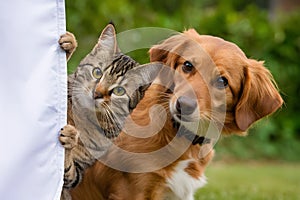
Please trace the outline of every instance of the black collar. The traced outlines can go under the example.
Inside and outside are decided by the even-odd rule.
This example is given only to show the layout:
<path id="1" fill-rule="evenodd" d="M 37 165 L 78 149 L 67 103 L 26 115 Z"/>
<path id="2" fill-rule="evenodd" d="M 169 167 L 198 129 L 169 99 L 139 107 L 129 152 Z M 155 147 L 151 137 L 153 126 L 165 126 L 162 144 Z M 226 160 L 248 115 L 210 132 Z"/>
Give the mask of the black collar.
<path id="1" fill-rule="evenodd" d="M 193 145 L 197 145 L 197 144 L 201 145 L 211 143 L 211 139 L 203 136 L 199 136 L 195 134 L 191 131 L 187 129 L 178 122 L 176 120 L 172 119 L 173 125 L 173 127 L 177 129 L 178 131 L 178 136 L 183 136 L 190 141 L 191 141 Z"/>

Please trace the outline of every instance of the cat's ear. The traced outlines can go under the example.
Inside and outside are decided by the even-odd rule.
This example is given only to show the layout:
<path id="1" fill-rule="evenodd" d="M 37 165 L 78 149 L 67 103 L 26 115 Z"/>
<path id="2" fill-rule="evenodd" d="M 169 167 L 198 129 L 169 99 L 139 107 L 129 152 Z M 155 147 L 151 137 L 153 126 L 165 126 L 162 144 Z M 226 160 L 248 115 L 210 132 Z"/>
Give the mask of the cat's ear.
<path id="1" fill-rule="evenodd" d="M 121 52 L 120 51 L 120 50 L 117 43 L 115 27 L 114 26 L 112 23 L 109 23 L 103 30 L 98 40 L 98 42 L 94 48 L 94 52 L 95 51 L 101 50 L 106 52 L 110 55 Z"/>
<path id="2" fill-rule="evenodd" d="M 139 101 L 142 99 L 146 90 L 156 78 L 166 67 L 164 67 L 162 63 L 154 62 L 138 66 L 128 71 L 124 77 L 127 82 L 126 90 L 128 95 L 130 96 L 130 104 L 129 102 L 130 109 L 134 109 Z"/>

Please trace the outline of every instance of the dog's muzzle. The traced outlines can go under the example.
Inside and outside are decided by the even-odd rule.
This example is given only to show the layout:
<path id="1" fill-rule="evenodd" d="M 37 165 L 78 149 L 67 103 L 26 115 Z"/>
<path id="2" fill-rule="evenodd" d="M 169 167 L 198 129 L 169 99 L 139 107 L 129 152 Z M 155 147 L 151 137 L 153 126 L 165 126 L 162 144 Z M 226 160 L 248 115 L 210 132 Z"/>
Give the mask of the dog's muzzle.
<path id="1" fill-rule="evenodd" d="M 176 101 L 176 102 L 175 106 L 176 110 L 180 116 L 181 120 L 186 121 L 184 116 L 190 115 L 194 112 L 197 107 L 197 101 L 194 99 L 184 96 L 180 96 Z"/>

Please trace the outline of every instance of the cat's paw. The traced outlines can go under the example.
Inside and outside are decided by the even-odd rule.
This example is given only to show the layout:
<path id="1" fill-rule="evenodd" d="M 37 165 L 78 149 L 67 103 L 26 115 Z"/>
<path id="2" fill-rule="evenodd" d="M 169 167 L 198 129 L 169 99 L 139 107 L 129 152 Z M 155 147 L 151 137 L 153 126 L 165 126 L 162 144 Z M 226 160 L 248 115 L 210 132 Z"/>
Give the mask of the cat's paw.
<path id="1" fill-rule="evenodd" d="M 74 126 L 70 125 L 63 126 L 65 127 L 61 129 L 59 139 L 60 143 L 64 146 L 63 147 L 67 149 L 71 149 L 75 147 L 78 143 L 79 134 L 77 130 Z"/>
<path id="2" fill-rule="evenodd" d="M 75 37 L 72 33 L 68 32 L 64 33 L 66 34 L 61 35 L 60 39 L 59 40 L 60 47 L 66 52 L 67 60 L 69 59 L 77 47 L 77 42 Z"/>

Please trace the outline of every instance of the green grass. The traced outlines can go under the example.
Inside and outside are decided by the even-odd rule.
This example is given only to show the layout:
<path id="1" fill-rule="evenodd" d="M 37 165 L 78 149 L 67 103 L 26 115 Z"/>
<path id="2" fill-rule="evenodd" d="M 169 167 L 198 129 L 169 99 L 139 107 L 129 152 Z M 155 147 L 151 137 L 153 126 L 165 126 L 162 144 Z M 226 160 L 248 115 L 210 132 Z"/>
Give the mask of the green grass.
<path id="1" fill-rule="evenodd" d="M 259 163 L 261 164 L 253 163 L 247 163 L 221 164 L 212 162 L 205 172 L 208 179 L 208 184 L 197 192 L 194 199 L 201 200 L 300 200 L 300 164 L 289 164 Z"/>

